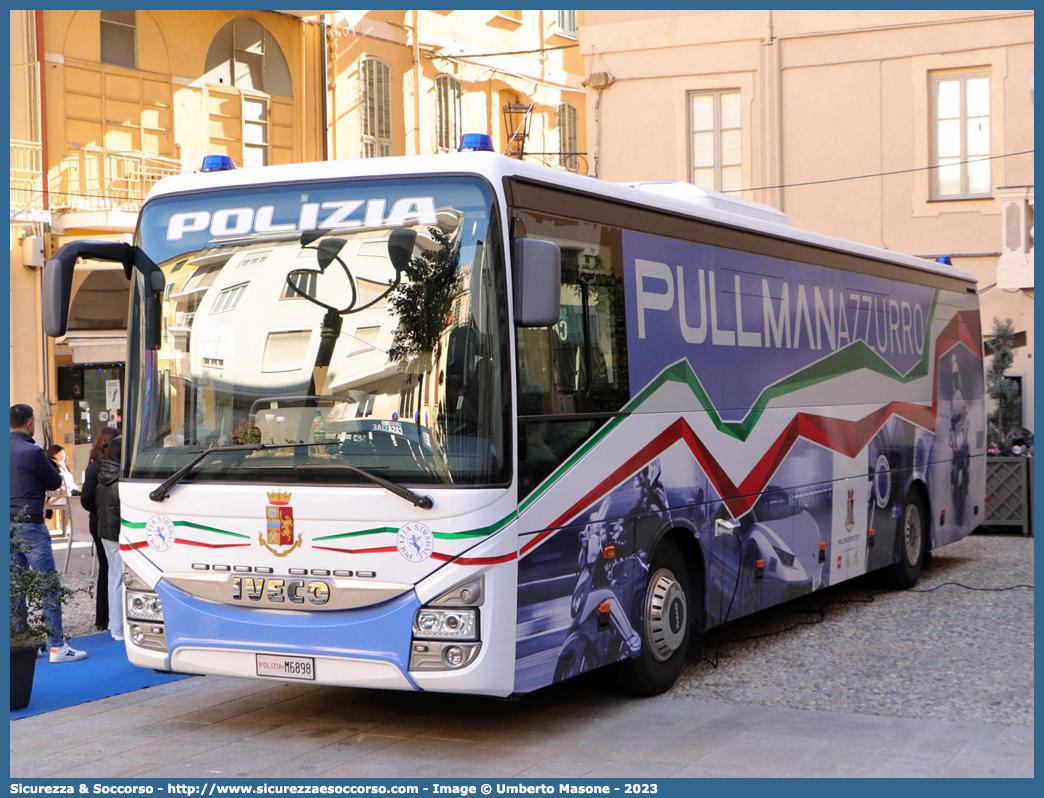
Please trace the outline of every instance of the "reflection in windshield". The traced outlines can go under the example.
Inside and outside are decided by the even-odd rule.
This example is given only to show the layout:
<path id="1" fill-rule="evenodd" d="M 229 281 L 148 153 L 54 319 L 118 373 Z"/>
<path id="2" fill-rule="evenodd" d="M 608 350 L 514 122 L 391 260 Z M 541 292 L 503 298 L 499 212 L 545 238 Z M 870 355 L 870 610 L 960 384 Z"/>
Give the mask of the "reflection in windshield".
<path id="1" fill-rule="evenodd" d="M 138 360 L 128 393 L 142 419 L 133 443 L 130 477 L 166 478 L 204 448 L 223 445 L 307 443 L 311 446 L 232 455 L 214 453 L 193 470 L 191 479 L 353 482 L 339 464 L 379 470 L 383 477 L 408 483 L 501 484 L 507 480 L 505 395 L 502 390 L 503 280 L 499 242 L 490 240 L 491 199 L 481 184 L 461 181 L 428 185 L 398 181 L 309 185 L 307 193 L 288 187 L 163 198 L 145 206 L 140 245 L 166 274 L 160 352 L 131 352 Z M 360 208 L 356 218 L 340 213 L 339 225 L 298 230 L 272 219 L 306 217 L 302 207 Z M 399 208 L 407 197 L 432 196 L 428 214 L 422 209 L 401 219 L 377 219 L 369 206 Z M 270 203 L 263 232 L 238 232 L 239 221 L 227 215 Z M 298 465 L 331 466 L 329 472 L 313 468 L 292 470 Z M 382 200 L 355 201 L 378 193 Z M 204 227 L 206 218 L 223 219 Z"/>

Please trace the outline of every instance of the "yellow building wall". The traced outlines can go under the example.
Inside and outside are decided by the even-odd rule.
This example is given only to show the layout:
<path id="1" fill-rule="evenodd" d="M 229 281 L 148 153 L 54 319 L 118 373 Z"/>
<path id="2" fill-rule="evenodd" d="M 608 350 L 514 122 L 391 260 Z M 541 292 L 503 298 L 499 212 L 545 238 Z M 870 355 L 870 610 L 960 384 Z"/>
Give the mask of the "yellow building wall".
<path id="1" fill-rule="evenodd" d="M 534 103 L 526 152 L 558 153 L 557 107 L 563 100 L 577 107 L 580 150 L 586 139 L 586 95 L 582 85 L 584 64 L 575 38 L 558 35 L 556 12 L 532 10 L 505 12 L 475 10 L 444 11 L 383 11 L 343 12 L 336 14 L 332 37 L 336 53 L 331 101 L 333 112 L 331 158 L 362 157 L 362 133 L 360 61 L 366 56 L 380 58 L 390 65 L 392 84 L 392 155 L 436 154 L 437 150 L 435 78 L 444 73 L 462 82 L 461 131 L 491 134 L 495 148 L 502 152 L 509 142 L 502 107 L 513 102 Z"/>
<path id="2" fill-rule="evenodd" d="M 233 18 L 248 17 L 259 21 L 278 43 L 289 69 L 293 98 L 269 97 L 269 163 L 318 160 L 323 158 L 324 133 L 321 118 L 324 93 L 320 66 L 326 53 L 319 26 L 294 17 L 263 11 L 138 11 L 135 18 L 137 68 L 131 69 L 100 63 L 100 10 L 47 10 L 43 12 L 44 85 L 49 184 L 69 194 L 51 194 L 52 227 L 68 236 L 114 238 L 119 234 L 96 229 L 77 229 L 61 223 L 68 210 L 128 208 L 106 193 L 110 186 L 126 186 L 122 199 L 138 197 L 151 183 L 139 184 L 136 170 L 122 184 L 118 170 L 99 176 L 101 160 L 84 157 L 83 151 L 139 153 L 182 161 L 187 169 L 197 169 L 205 154 L 227 152 L 241 165 L 243 131 L 238 111 L 220 120 L 222 142 L 212 135 L 215 120 L 228 98 L 238 100 L 242 90 L 209 85 L 204 79 L 207 53 L 215 34 Z M 39 309 L 38 274 L 22 266 L 21 236 L 29 228 L 12 225 L 10 232 L 10 401 L 32 404 L 40 417 L 45 416 L 42 324 Z M 12 66 L 11 139 L 30 139 L 33 114 L 28 67 Z M 71 403 L 56 401 L 56 366 L 69 365 L 67 355 L 55 359 L 53 343 L 47 341 L 48 385 L 53 440 L 62 444 L 71 430 Z M 10 28 L 12 65 L 30 62 L 32 11 L 12 11 Z M 73 465 L 78 474 L 83 464 Z"/>
<path id="3" fill-rule="evenodd" d="M 38 400 L 42 387 L 38 365 L 40 361 L 40 325 L 38 320 L 37 275 L 22 265 L 21 247 L 14 228 L 11 228 L 9 282 L 11 297 L 9 308 L 9 357 L 10 403 L 24 403 L 33 406 L 37 414 L 42 413 L 42 407 Z"/>
<path id="4" fill-rule="evenodd" d="M 322 104 L 322 87 L 313 64 L 324 53 L 317 26 L 292 17 L 258 11 L 138 11 L 136 17 L 137 43 L 137 70 L 100 63 L 100 11 L 45 11 L 45 47 L 48 54 L 47 73 L 48 140 L 53 160 L 72 150 L 88 148 L 121 151 L 133 150 L 181 160 L 194 168 L 206 153 L 229 153 L 242 166 L 242 129 L 239 111 L 230 112 L 228 99 L 250 94 L 234 87 L 211 85 L 204 80 L 207 53 L 215 34 L 233 18 L 246 17 L 260 21 L 280 46 L 290 72 L 293 98 L 270 96 L 269 163 L 321 160 L 323 151 L 322 122 L 309 116 Z"/>

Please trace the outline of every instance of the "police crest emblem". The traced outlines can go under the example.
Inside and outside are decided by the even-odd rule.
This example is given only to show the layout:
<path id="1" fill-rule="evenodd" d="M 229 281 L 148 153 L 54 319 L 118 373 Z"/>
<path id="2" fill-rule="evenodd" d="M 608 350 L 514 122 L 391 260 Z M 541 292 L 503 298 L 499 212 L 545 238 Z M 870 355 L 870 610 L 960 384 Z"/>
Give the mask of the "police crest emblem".
<path id="1" fill-rule="evenodd" d="M 286 556 L 301 545 L 302 539 L 295 532 L 292 508 L 288 505 L 292 494 L 288 492 L 276 491 L 267 493 L 270 503 L 266 508 L 266 530 L 259 535 L 259 543 L 275 555 L 281 557 Z"/>

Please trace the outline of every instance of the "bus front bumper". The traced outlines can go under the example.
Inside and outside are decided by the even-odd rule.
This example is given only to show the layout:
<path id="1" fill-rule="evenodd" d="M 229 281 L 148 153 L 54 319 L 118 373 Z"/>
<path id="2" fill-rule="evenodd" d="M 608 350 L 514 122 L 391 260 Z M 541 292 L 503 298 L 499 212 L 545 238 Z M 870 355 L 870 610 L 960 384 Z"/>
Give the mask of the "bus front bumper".
<path id="1" fill-rule="evenodd" d="M 198 598 L 160 579 L 155 589 L 162 601 L 167 652 L 140 647 L 128 640 L 128 657 L 134 665 L 182 673 L 207 674 L 286 681 L 311 681 L 318 684 L 405 690 L 419 689 L 408 674 L 413 620 L 420 603 L 414 591 L 376 605 L 348 610 L 305 612 L 223 604 Z M 273 657 L 291 658 L 313 665 L 307 679 L 288 678 L 284 675 L 266 675 L 265 661 Z"/>

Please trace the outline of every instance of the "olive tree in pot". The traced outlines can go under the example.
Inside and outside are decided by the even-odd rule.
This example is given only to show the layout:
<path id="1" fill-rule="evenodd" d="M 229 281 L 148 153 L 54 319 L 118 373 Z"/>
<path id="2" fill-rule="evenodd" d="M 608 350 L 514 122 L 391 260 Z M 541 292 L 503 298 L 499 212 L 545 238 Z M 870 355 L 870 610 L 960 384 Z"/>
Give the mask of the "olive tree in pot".
<path id="1" fill-rule="evenodd" d="M 987 415 L 987 438 L 990 449 L 998 450 L 1003 455 L 1007 456 L 1011 454 L 1013 440 L 1008 433 L 1021 417 L 1021 400 L 1019 384 L 1006 376 L 1006 372 L 1013 364 L 1014 325 L 1012 319 L 1001 320 L 994 317 L 989 343 L 992 350 L 992 357 L 986 371 L 986 386 L 987 394 L 995 403 L 995 409 Z"/>
<path id="2" fill-rule="evenodd" d="M 27 520 L 28 516 L 21 514 L 11 521 L 10 602 L 11 688 L 11 710 L 29 705 L 38 650 L 45 645 L 49 632 L 53 632 L 46 619 L 45 613 L 61 607 L 61 602 L 77 592 L 63 586 L 58 572 L 45 573 L 20 565 L 15 555 L 28 552 L 27 546 L 17 533 L 17 524 Z"/>

